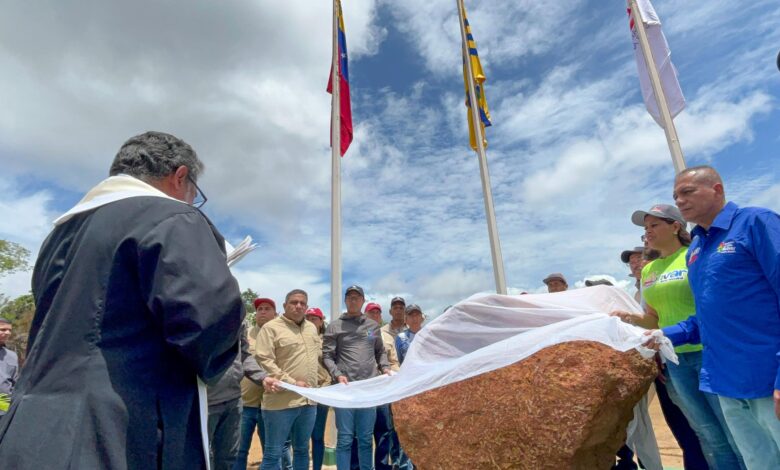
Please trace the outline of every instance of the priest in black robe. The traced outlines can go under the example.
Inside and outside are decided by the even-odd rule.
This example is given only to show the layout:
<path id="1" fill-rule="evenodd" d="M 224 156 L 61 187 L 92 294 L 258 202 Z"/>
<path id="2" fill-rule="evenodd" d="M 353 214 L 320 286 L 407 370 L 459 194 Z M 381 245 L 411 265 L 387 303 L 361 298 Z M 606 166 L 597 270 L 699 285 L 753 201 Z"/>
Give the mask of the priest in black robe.
<path id="1" fill-rule="evenodd" d="M 239 351 L 239 333 L 244 313 L 239 288 L 226 263 L 224 238 L 193 204 L 200 191 L 195 183 L 204 166 L 188 144 L 169 134 L 150 132 L 129 139 L 117 154 L 109 172 L 111 176 L 89 191 L 79 204 L 55 221 L 55 227 L 42 245 L 32 279 L 36 311 L 29 336 L 28 353 L 7 415 L 0 422 L 0 469 L 207 469 L 205 426 L 206 384 L 215 383 L 231 364 Z"/>

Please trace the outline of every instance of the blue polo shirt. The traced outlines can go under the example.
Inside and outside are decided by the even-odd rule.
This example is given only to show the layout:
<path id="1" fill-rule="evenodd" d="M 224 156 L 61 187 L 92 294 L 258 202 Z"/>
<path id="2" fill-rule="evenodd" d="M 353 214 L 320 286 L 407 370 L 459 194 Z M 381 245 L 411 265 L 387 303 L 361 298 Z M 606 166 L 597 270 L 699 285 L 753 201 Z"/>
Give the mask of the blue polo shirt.
<path id="1" fill-rule="evenodd" d="M 696 315 L 675 325 L 663 328 L 664 334 L 676 345 L 688 343 L 702 343 L 704 347 L 700 383 L 700 390 L 732 398 L 747 399 L 771 396 L 774 389 L 780 389 L 780 215 L 765 208 L 740 208 L 730 201 L 720 212 L 707 231 L 698 225 L 692 230 L 693 240 L 687 255 L 688 279 L 696 301 Z"/>

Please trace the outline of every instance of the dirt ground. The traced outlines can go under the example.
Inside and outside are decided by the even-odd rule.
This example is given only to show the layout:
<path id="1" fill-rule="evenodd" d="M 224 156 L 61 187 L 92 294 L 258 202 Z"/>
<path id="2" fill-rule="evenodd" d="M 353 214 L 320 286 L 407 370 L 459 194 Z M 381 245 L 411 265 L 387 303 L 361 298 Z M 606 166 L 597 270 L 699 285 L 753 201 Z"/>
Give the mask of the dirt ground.
<path id="1" fill-rule="evenodd" d="M 683 469 L 682 453 L 677 444 L 663 417 L 657 397 L 654 397 L 649 406 L 650 415 L 653 425 L 661 455 L 664 467 L 668 469 Z M 253 440 L 248 459 L 249 464 L 247 468 L 250 470 L 257 470 L 259 466 L 262 456 L 259 440 L 256 433 L 253 436 Z M 335 466 L 325 466 L 324 469 L 335 469 Z"/>

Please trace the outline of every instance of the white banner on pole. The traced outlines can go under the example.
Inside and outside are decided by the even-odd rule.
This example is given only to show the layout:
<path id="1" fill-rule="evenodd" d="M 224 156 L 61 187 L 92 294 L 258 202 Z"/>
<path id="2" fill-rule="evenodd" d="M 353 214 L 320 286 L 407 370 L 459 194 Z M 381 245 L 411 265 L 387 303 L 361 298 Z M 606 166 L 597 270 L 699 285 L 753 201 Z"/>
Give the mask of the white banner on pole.
<path id="1" fill-rule="evenodd" d="M 637 5 L 647 33 L 648 41 L 666 99 L 671 117 L 673 118 L 685 108 L 685 100 L 677 76 L 677 72 L 671 60 L 671 53 L 665 37 L 661 29 L 661 23 L 652 5 L 650 0 L 636 0 Z M 655 98 L 652 85 L 634 21 L 639 16 L 631 14 L 631 0 L 627 0 L 632 38 L 642 95 L 647 109 L 659 126 L 664 127 L 663 121 Z"/>

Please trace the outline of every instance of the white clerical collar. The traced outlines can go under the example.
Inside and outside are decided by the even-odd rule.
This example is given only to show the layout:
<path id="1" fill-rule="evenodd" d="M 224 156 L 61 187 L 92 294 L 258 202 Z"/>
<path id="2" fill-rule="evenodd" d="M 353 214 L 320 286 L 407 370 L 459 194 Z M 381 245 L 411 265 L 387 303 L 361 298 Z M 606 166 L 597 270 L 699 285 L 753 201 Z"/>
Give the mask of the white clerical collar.
<path id="1" fill-rule="evenodd" d="M 186 204 L 186 202 L 173 198 L 158 189 L 139 179 L 126 174 L 119 174 L 121 175 L 112 176 L 102 181 L 86 193 L 86 195 L 71 209 L 59 217 L 53 222 L 55 226 L 62 224 L 77 214 L 91 210 L 107 204 L 132 197 L 147 196 L 151 196 L 165 198 Z"/>

